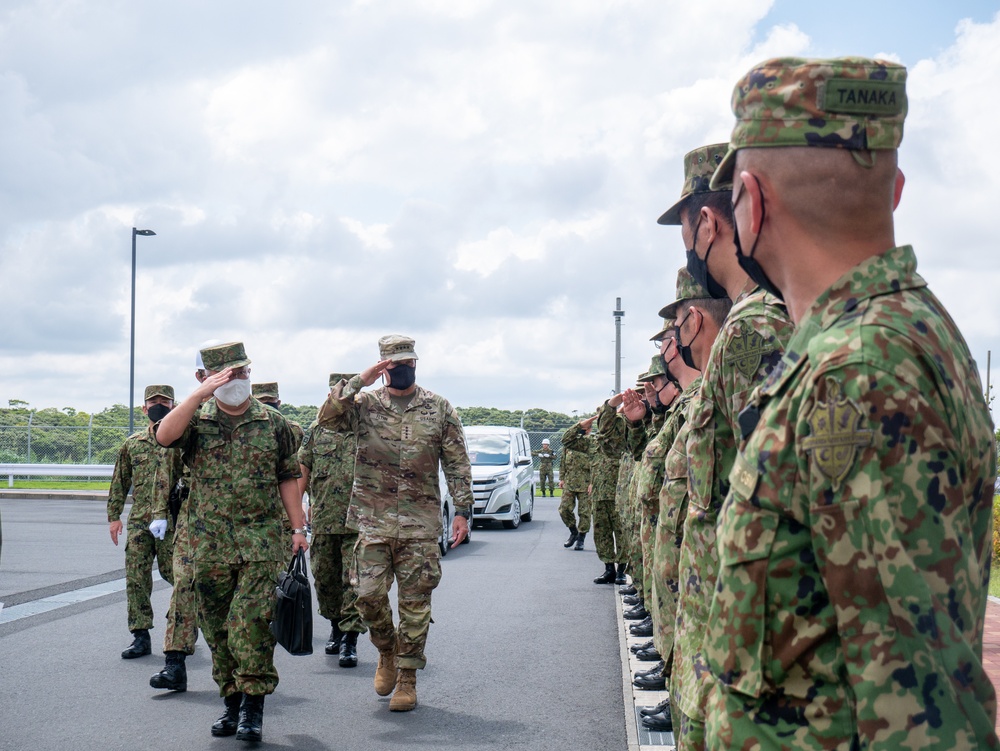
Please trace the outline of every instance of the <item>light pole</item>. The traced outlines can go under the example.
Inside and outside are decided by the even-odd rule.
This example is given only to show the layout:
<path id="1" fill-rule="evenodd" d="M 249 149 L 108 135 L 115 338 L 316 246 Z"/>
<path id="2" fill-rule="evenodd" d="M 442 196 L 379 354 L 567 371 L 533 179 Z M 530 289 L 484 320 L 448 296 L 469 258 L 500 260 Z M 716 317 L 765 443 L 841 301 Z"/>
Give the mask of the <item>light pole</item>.
<path id="1" fill-rule="evenodd" d="M 130 337 L 130 376 L 129 399 L 129 435 L 132 435 L 134 428 L 134 363 L 135 341 L 135 296 L 136 264 L 136 236 L 155 236 L 155 232 L 148 229 L 140 230 L 132 227 L 132 255 L 131 278 L 131 314 Z"/>

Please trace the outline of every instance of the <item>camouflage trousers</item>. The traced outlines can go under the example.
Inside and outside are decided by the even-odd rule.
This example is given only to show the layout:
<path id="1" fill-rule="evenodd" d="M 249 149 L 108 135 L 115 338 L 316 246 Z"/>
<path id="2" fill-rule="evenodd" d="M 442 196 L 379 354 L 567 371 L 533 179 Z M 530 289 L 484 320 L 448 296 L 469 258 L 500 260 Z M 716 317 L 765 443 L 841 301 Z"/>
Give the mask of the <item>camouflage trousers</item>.
<path id="1" fill-rule="evenodd" d="M 544 497 L 547 486 L 549 496 L 554 495 L 555 488 L 553 471 L 551 467 L 547 468 L 539 468 L 539 486 L 541 491 L 541 495 Z"/>
<path id="2" fill-rule="evenodd" d="M 194 653 L 198 634 L 197 619 L 197 601 L 194 577 L 194 562 L 188 539 L 186 519 L 179 514 L 177 527 L 174 534 L 172 567 L 173 567 L 173 588 L 166 618 L 167 624 L 164 639 L 164 651 L 178 651 L 189 655 Z"/>
<path id="3" fill-rule="evenodd" d="M 630 482 L 627 500 L 623 508 L 623 528 L 629 541 L 627 562 L 633 585 L 640 594 L 644 594 L 646 574 L 643 567 L 642 547 L 640 536 L 640 529 L 641 513 L 636 492 L 636 477 L 638 473 L 634 473 Z"/>
<path id="4" fill-rule="evenodd" d="M 431 594 L 441 580 L 440 553 L 436 540 L 402 540 L 394 538 L 368 538 L 361 535 L 356 545 L 351 573 L 351 583 L 357 590 L 357 606 L 368 629 L 372 643 L 381 651 L 395 648 L 398 668 L 406 669 L 422 669 L 426 663 L 424 651 L 431 618 Z M 398 628 L 394 626 L 389 594 L 394 578 L 398 585 Z"/>
<path id="5" fill-rule="evenodd" d="M 656 525 L 658 502 L 658 497 L 653 504 L 644 501 L 637 503 L 638 521 L 638 537 L 640 549 L 639 553 L 642 563 L 642 570 L 650 573 L 643 579 L 643 588 L 641 592 L 643 598 L 647 603 L 652 602 L 652 587 L 655 576 L 652 565 L 653 541 Z"/>
<path id="6" fill-rule="evenodd" d="M 270 630 L 275 600 L 276 572 L 280 565 L 274 561 L 248 561 L 238 564 L 197 561 L 195 565 L 195 582 L 198 604 L 199 622 L 212 653 L 213 676 L 223 697 L 239 692 L 255 695 L 272 694 L 278 683 L 278 675 L 273 662 L 275 640 Z"/>
<path id="7" fill-rule="evenodd" d="M 145 524 L 137 525 L 128 524 L 125 551 L 125 567 L 128 627 L 130 631 L 153 628 L 153 613 L 150 599 L 153 587 L 152 570 L 154 557 L 162 579 L 173 583 L 172 563 L 172 535 L 168 534 L 164 540 L 158 540 L 152 536 Z"/>
<path id="8" fill-rule="evenodd" d="M 358 533 L 344 534 L 313 534 L 309 552 L 311 570 L 313 575 L 320 615 L 329 620 L 343 632 L 364 633 L 366 629 L 357 606 L 357 593 L 350 581 L 350 570 L 353 554 L 358 538 Z"/>
<path id="9" fill-rule="evenodd" d="M 567 528 L 575 528 L 582 533 L 588 532 L 591 525 L 591 505 L 589 493 L 585 491 L 571 491 L 564 488 L 558 510 L 560 517 Z"/>
<path id="10" fill-rule="evenodd" d="M 660 517 L 655 525 L 653 539 L 650 546 L 651 551 L 648 580 L 651 580 L 650 598 L 647 602 L 647 609 L 651 612 L 654 628 L 654 645 L 661 655 L 666 654 L 673 649 L 679 585 L 679 571 L 680 537 L 675 534 L 669 519 Z"/>
<path id="11" fill-rule="evenodd" d="M 597 500 L 592 504 L 593 518 L 593 539 L 598 557 L 604 563 L 616 563 L 622 561 L 618 547 L 621 540 L 621 533 L 614 500 Z"/>
<path id="12" fill-rule="evenodd" d="M 674 738 L 676 751 L 706 751 L 705 723 L 689 717 L 677 707 L 671 705 L 671 714 L 674 725 Z"/>

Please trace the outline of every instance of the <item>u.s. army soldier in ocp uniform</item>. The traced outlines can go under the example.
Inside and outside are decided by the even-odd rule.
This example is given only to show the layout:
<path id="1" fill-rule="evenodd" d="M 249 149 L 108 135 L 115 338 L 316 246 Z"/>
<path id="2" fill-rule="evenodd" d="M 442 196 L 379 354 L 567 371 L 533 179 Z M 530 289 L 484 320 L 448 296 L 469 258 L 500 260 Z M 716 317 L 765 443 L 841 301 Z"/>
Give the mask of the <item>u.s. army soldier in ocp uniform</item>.
<path id="1" fill-rule="evenodd" d="M 191 468 L 192 487 L 187 501 L 190 539 L 195 561 L 195 580 L 201 627 L 212 652 L 213 674 L 225 702 L 225 713 L 212 725 L 211 734 L 251 741 L 261 741 L 264 699 L 279 683 L 273 660 L 275 641 L 270 628 L 278 566 L 295 551 L 308 549 L 297 479 L 299 475 L 295 435 L 284 416 L 251 397 L 249 361 L 242 343 L 235 342 L 202 349 L 207 375 L 205 381 L 158 424 L 156 435 L 160 444 L 183 449 L 184 462 Z M 285 546 L 283 523 L 286 517 L 293 527 L 292 551 Z"/>
<path id="2" fill-rule="evenodd" d="M 775 59 L 757 65 L 737 84 L 732 101 L 737 120 L 728 152 L 713 180 L 732 180 L 739 254 L 755 280 L 783 296 L 796 327 L 783 359 L 740 417 L 747 439 L 735 464 L 718 529 L 720 569 L 706 640 L 708 663 L 722 685 L 706 726 L 710 747 L 744 749 L 747 737 L 771 749 L 938 749 L 997 748 L 995 692 L 981 660 L 997 450 L 977 368 L 959 330 L 918 274 L 912 247 L 895 247 L 893 212 L 904 183 L 895 163 L 906 111 L 905 69 L 897 64 L 860 58 L 833 60 Z"/>
<path id="3" fill-rule="evenodd" d="M 358 636 L 366 630 L 357 605 L 357 593 L 350 581 L 350 570 L 358 535 L 357 530 L 348 528 L 347 518 L 354 478 L 357 437 L 345 419 L 338 426 L 328 422 L 324 427 L 314 421 L 298 453 L 301 472 L 300 491 L 309 493 L 312 530 L 310 557 L 320 615 L 332 622 L 331 633 L 325 648 L 327 655 L 339 654 L 340 667 L 356 667 L 358 659 L 356 647 Z M 342 380 L 350 381 L 356 374 L 331 373 L 328 386 L 333 387 Z"/>
<path id="4" fill-rule="evenodd" d="M 375 691 L 383 697 L 394 691 L 389 708 L 393 711 L 410 711 L 417 705 L 416 672 L 427 664 L 424 650 L 431 618 L 431 595 L 441 579 L 440 554 L 437 543 L 441 530 L 439 464 L 443 471 L 457 511 L 452 530 L 456 546 L 467 536 L 472 507 L 471 468 L 461 423 L 455 409 L 443 398 L 416 385 L 414 340 L 397 334 L 379 339 L 380 361 L 353 378 L 336 383 L 318 415 L 319 426 L 348 424 L 356 432 L 358 445 L 353 488 L 347 524 L 359 532 L 351 583 L 357 588 L 357 605 L 380 656 L 375 676 Z M 394 628 L 388 593 L 394 577 L 398 584 L 399 626 Z M 389 384 L 374 391 L 361 391 L 384 374 Z"/>
<path id="5" fill-rule="evenodd" d="M 116 546 L 123 526 L 120 520 L 128 493 L 132 489 L 133 500 L 128 519 L 125 558 L 128 627 L 134 636 L 133 643 L 121 653 L 123 658 L 130 659 L 151 654 L 149 630 L 153 628 L 153 614 L 150 599 L 152 591 L 152 568 L 154 556 L 161 576 L 172 584 L 172 528 L 158 539 L 148 529 L 158 498 L 167 496 L 180 471 L 179 452 L 164 449 L 156 442 L 151 425 L 173 407 L 174 391 L 170 385 L 153 385 L 145 387 L 143 411 L 151 421 L 150 425 L 128 437 L 120 449 L 109 490 L 108 511 L 111 538 Z"/>

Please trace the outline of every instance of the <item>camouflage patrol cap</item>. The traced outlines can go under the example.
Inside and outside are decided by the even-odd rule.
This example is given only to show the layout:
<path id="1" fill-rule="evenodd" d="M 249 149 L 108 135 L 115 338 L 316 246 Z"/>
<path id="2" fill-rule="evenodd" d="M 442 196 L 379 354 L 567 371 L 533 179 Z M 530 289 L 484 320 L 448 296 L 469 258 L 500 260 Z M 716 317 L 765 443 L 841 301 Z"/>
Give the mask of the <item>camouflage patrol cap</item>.
<path id="1" fill-rule="evenodd" d="M 713 189 L 733 179 L 736 152 L 742 148 L 812 146 L 858 150 L 895 150 L 901 142 L 907 106 L 905 67 L 891 62 L 857 57 L 831 59 L 777 58 L 759 63 L 738 82 L 732 95 L 732 108 L 737 120 L 730 139 L 729 150 L 710 181 Z"/>
<path id="2" fill-rule="evenodd" d="M 727 152 L 729 143 L 718 143 L 697 148 L 687 153 L 684 158 L 684 181 L 680 199 L 657 219 L 659 225 L 681 225 L 681 210 L 688 198 L 693 195 L 715 192 L 724 192 L 732 189 L 731 179 L 728 183 L 721 183 L 716 187 L 710 187 L 711 178 Z"/>
<path id="3" fill-rule="evenodd" d="M 678 272 L 677 276 L 676 297 L 675 301 L 666 306 L 659 311 L 659 317 L 666 319 L 675 319 L 678 308 L 684 302 L 689 300 L 710 298 L 709 293 L 700 285 L 694 279 L 686 267 L 682 267 Z"/>
<path id="4" fill-rule="evenodd" d="M 329 387 L 331 388 L 342 380 L 349 380 L 354 377 L 357 373 L 331 373 L 329 376 Z"/>
<path id="5" fill-rule="evenodd" d="M 173 387 L 169 385 L 150 385 L 145 388 L 144 395 L 144 402 L 156 396 L 162 396 L 171 400 L 175 400 L 175 393 Z"/>
<path id="6" fill-rule="evenodd" d="M 204 348 L 200 352 L 205 368 L 217 372 L 229 367 L 235 368 L 248 365 L 252 362 L 246 355 L 243 342 L 232 342 Z"/>
<path id="7" fill-rule="evenodd" d="M 663 318 L 661 329 L 656 333 L 650 337 L 649 341 L 658 342 L 673 332 L 676 321 L 674 317 Z"/>
<path id="8" fill-rule="evenodd" d="M 651 360 L 649 370 L 639 378 L 639 382 L 651 382 L 657 376 L 665 375 L 665 371 L 663 365 L 663 358 L 658 355 L 651 357 Z"/>
<path id="9" fill-rule="evenodd" d="M 379 348 L 381 360 L 391 360 L 395 362 L 409 359 L 418 360 L 414 350 L 415 341 L 411 338 L 397 334 L 384 336 L 379 339 Z"/>
<path id="10" fill-rule="evenodd" d="M 278 382 L 265 382 L 263 383 L 252 383 L 252 396 L 258 399 L 267 398 L 280 400 Z"/>

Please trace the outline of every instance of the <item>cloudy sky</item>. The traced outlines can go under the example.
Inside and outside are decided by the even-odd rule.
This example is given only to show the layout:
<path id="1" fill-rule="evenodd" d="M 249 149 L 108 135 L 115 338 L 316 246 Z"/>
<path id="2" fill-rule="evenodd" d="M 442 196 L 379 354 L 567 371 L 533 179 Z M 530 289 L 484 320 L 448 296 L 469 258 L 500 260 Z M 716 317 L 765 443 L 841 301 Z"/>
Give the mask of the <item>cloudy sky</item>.
<path id="1" fill-rule="evenodd" d="M 769 56 L 878 55 L 908 65 L 910 108 L 900 159 L 908 180 L 897 218 L 897 242 L 915 245 L 923 275 L 955 316 L 985 374 L 987 351 L 1000 352 L 1000 255 L 996 250 L 1000 174 L 996 130 L 1000 121 L 1000 20 L 997 2 L 906 0 L 866 4 L 863 18 L 792 0 L 326 0 L 268 1 L 5 0 L 0 11 L 0 277 L 3 293 L 0 333 L 0 400 L 92 410 L 128 401 L 131 227 L 150 228 L 157 236 L 138 238 L 136 384 L 169 382 L 188 393 L 198 345 L 208 339 L 245 341 L 257 381 L 279 380 L 285 402 L 319 404 L 329 372 L 361 369 L 376 361 L 378 336 L 399 331 L 417 338 L 418 381 L 459 405 L 587 411 L 608 395 L 614 384 L 614 304 L 623 299 L 623 383 L 647 367 L 657 310 L 672 298 L 675 271 L 684 261 L 679 229 L 659 227 L 654 220 L 680 194 L 682 154 L 696 146 L 729 138 L 731 86 L 750 65 Z"/>

